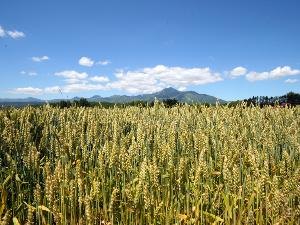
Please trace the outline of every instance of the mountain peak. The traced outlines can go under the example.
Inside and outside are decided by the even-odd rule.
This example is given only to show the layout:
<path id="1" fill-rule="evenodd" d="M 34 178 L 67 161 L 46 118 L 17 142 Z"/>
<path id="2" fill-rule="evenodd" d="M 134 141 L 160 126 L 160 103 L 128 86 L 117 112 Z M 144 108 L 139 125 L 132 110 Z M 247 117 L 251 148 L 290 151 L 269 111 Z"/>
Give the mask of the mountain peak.
<path id="1" fill-rule="evenodd" d="M 31 97 L 27 97 L 26 99 L 25 97 L 25 100 L 32 101 L 42 101 L 40 99 Z"/>
<path id="2" fill-rule="evenodd" d="M 172 87 L 169 87 L 165 88 L 162 90 L 160 91 L 173 91 L 180 92 L 178 90 Z"/>
<path id="3" fill-rule="evenodd" d="M 172 87 L 167 87 L 169 88 L 166 88 L 154 94 L 164 95 L 168 95 L 170 96 L 177 95 L 181 92 L 176 89 Z"/>
<path id="4" fill-rule="evenodd" d="M 101 96 L 99 95 L 95 95 L 90 98 L 96 98 L 94 99 L 101 98 Z"/>

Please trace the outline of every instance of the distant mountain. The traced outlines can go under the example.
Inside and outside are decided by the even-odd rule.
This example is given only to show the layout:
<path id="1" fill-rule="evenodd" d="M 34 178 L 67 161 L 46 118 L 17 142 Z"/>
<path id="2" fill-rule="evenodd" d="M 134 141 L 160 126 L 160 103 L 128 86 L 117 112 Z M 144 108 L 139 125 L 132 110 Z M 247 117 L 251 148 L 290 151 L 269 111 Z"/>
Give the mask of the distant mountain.
<path id="1" fill-rule="evenodd" d="M 28 105 L 41 105 L 45 103 L 45 101 L 35 98 L 30 97 L 28 98 L 18 99 L 0 98 L 0 107 L 3 106 L 7 106 L 22 107 Z"/>
<path id="2" fill-rule="evenodd" d="M 221 103 L 226 103 L 226 101 L 217 98 L 209 95 L 204 94 L 200 94 L 194 91 L 179 91 L 171 87 L 162 90 L 158 92 L 150 94 L 146 94 L 133 96 L 121 95 L 115 95 L 108 97 L 102 97 L 98 95 L 88 98 L 88 101 L 95 102 L 100 102 L 121 103 L 125 103 L 135 101 L 145 101 L 150 102 L 154 100 L 156 98 L 159 100 L 171 99 L 175 99 L 183 103 L 209 103 L 213 104 L 217 102 L 218 101 Z"/>
<path id="3" fill-rule="evenodd" d="M 179 91 L 171 87 L 162 90 L 158 92 L 150 94 L 145 94 L 133 96 L 121 95 L 115 95 L 108 97 L 103 97 L 96 95 L 90 98 L 87 98 L 88 101 L 93 102 L 99 102 L 122 103 L 126 103 L 134 101 L 144 101 L 149 102 L 154 101 L 155 98 L 159 100 L 171 99 L 175 99 L 182 103 L 208 103 L 213 104 L 217 102 L 217 101 L 221 103 L 226 103 L 226 101 L 217 98 L 209 95 L 204 94 L 200 94 L 194 91 Z M 34 104 L 34 105 L 46 103 L 46 101 L 35 98 L 13 99 L 3 98 L 5 99 L 0 99 L 0 105 L 11 105 L 16 106 L 20 105 L 22 106 L 28 104 Z M 57 102 L 63 100 L 68 100 L 66 99 L 53 99 L 48 102 Z M 72 101 L 81 99 L 79 97 L 75 97 L 71 99 L 68 99 Z"/>
<path id="4" fill-rule="evenodd" d="M 16 99 L 4 98 L 0 98 L 0 103 L 1 103 L 17 102 L 22 103 L 32 102 L 41 103 L 45 101 L 36 98 L 28 97 L 29 98 Z"/>

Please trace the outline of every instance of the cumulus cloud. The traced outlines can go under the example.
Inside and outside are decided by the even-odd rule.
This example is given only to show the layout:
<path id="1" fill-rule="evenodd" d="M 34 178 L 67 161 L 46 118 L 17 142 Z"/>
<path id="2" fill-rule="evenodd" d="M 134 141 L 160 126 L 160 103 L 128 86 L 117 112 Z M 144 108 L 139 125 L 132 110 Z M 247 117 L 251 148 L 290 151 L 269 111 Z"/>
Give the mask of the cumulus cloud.
<path id="1" fill-rule="evenodd" d="M 298 79 L 289 79 L 285 80 L 285 83 L 294 84 L 292 83 L 297 83 L 298 81 Z"/>
<path id="2" fill-rule="evenodd" d="M 145 68 L 141 70 L 123 72 L 125 71 L 119 71 L 115 74 L 117 81 L 110 83 L 109 86 L 114 89 L 120 89 L 127 92 L 134 93 L 152 93 L 160 90 L 168 86 L 172 86 L 183 89 L 191 85 L 200 85 L 217 82 L 223 80 L 220 74 L 212 72 L 210 68 L 195 68 L 173 67 L 169 67 L 162 65 L 158 65 L 151 68 Z"/>
<path id="3" fill-rule="evenodd" d="M 93 76 L 95 77 L 91 77 L 90 80 L 94 82 L 100 82 L 98 83 L 103 82 L 108 82 L 109 80 L 109 78 L 105 76 Z"/>
<path id="4" fill-rule="evenodd" d="M 60 88 L 59 86 L 51 86 L 53 87 L 39 88 L 29 87 L 25 87 L 17 88 L 12 91 L 12 93 L 18 94 L 35 95 L 50 94 L 54 94 L 59 93 L 61 89 Z"/>
<path id="5" fill-rule="evenodd" d="M 107 90 L 109 89 L 108 86 L 104 85 L 96 84 L 82 83 L 80 84 L 76 83 L 78 84 L 74 84 L 64 85 L 66 86 L 62 87 L 62 91 L 66 93 L 74 92 L 89 91 L 96 91 Z"/>
<path id="6" fill-rule="evenodd" d="M 187 89 L 190 86 L 203 85 L 222 81 L 223 79 L 220 73 L 212 71 L 209 67 L 200 68 L 200 67 L 191 68 L 179 67 L 170 67 L 163 65 L 158 65 L 154 67 L 148 67 L 137 70 L 116 70 L 114 80 L 110 82 L 109 78 L 105 76 L 94 76 L 90 77 L 86 72 L 78 72 L 74 70 L 67 70 L 55 73 L 54 75 L 64 78 L 65 85 L 41 88 L 26 87 L 14 89 L 14 93 L 19 93 L 35 95 L 56 93 L 63 92 L 68 93 L 72 92 L 93 91 L 113 90 L 117 89 L 125 92 L 134 94 L 143 93 L 151 93 L 159 91 L 164 88 L 172 86 L 182 91 Z M 245 75 L 246 79 L 250 81 L 275 79 L 293 75 L 300 74 L 300 70 L 294 69 L 288 66 L 278 67 L 268 72 L 251 72 L 247 73 L 247 69 L 241 66 L 233 69 L 226 74 L 229 76 L 236 77 Z M 286 79 L 285 83 L 294 83 L 298 82 L 298 79 Z M 35 72 L 31 72 L 21 71 L 21 74 L 35 75 Z"/>
<path id="7" fill-rule="evenodd" d="M 66 70 L 64 71 L 58 72 L 54 74 L 56 76 L 63 77 L 66 84 L 61 86 L 53 86 L 42 88 L 24 87 L 20 88 L 16 88 L 13 92 L 15 93 L 32 95 L 55 94 L 63 92 L 64 93 L 72 93 L 86 91 L 94 91 L 107 90 L 111 88 L 106 84 L 89 83 L 89 80 L 93 82 L 108 82 L 110 78 L 103 76 L 95 76 L 88 80 L 88 74 L 84 72 L 81 73 L 73 70 Z M 23 74 L 28 74 L 27 72 L 23 71 L 20 72 Z"/>
<path id="8" fill-rule="evenodd" d="M 81 73 L 73 70 L 67 70 L 59 72 L 58 72 L 53 75 L 63 77 L 67 79 L 75 79 L 79 80 L 86 79 L 88 76 L 88 74 L 84 72 Z"/>
<path id="9" fill-rule="evenodd" d="M 102 65 L 107 65 L 112 63 L 108 60 L 102 60 L 104 61 L 99 61 L 95 64 Z"/>
<path id="10" fill-rule="evenodd" d="M 28 75 L 31 76 L 36 76 L 38 74 L 35 72 L 28 72 Z"/>
<path id="11" fill-rule="evenodd" d="M 15 39 L 24 38 L 25 36 L 25 34 L 24 33 L 20 31 L 15 30 L 13 31 L 7 31 L 7 33 L 11 38 Z"/>
<path id="12" fill-rule="evenodd" d="M 43 92 L 46 93 L 52 94 L 56 94 L 61 92 L 61 88 L 58 86 L 51 86 L 53 87 L 48 87 L 44 88 Z"/>
<path id="13" fill-rule="evenodd" d="M 21 71 L 20 74 L 25 75 L 31 76 L 35 76 L 38 75 L 37 72 L 33 71 L 25 72 L 27 71 Z"/>
<path id="14" fill-rule="evenodd" d="M 90 83 L 90 81 L 98 83 L 102 82 L 103 83 L 108 82 L 110 78 L 103 76 L 95 76 L 88 79 L 88 74 L 84 72 L 81 73 L 73 70 L 68 70 L 64 71 L 55 73 L 56 76 L 60 76 L 64 78 L 65 78 L 66 85 L 60 87 L 61 91 L 66 93 L 73 92 L 89 91 L 96 90 L 106 90 L 110 88 L 106 85 L 102 85 L 93 83 Z"/>
<path id="15" fill-rule="evenodd" d="M 62 92 L 65 93 L 73 93 L 85 91 L 95 91 L 108 90 L 109 88 L 108 86 L 104 85 L 97 84 L 81 83 L 78 83 L 74 84 L 69 84 L 59 87 L 61 86 L 54 86 L 42 88 L 38 88 L 28 87 L 17 88 L 13 90 L 13 93 L 18 94 L 36 95 L 51 94 L 57 94 Z"/>
<path id="16" fill-rule="evenodd" d="M 39 95 L 43 93 L 43 89 L 30 87 L 24 87 L 22 88 L 17 88 L 12 92 L 19 94 L 37 95 Z"/>
<path id="17" fill-rule="evenodd" d="M 4 37 L 6 35 L 5 31 L 2 27 L 1 25 L 0 28 L 0 37 Z"/>
<path id="18" fill-rule="evenodd" d="M 70 78 L 72 79 L 65 79 L 64 81 L 69 84 L 82 83 L 86 83 L 89 81 L 82 79 Z"/>
<path id="19" fill-rule="evenodd" d="M 87 57 L 81 57 L 78 62 L 80 65 L 88 67 L 92 67 L 94 65 L 94 61 L 91 59 Z"/>
<path id="20" fill-rule="evenodd" d="M 0 38 L 3 37 L 8 36 L 14 39 L 24 38 L 25 37 L 25 33 L 20 31 L 15 30 L 13 31 L 9 31 L 5 30 L 1 25 L 0 27 Z"/>
<path id="21" fill-rule="evenodd" d="M 49 57 L 47 56 L 43 56 L 39 57 L 35 56 L 36 57 L 32 57 L 32 60 L 35 62 L 41 62 L 49 60 Z"/>
<path id="22" fill-rule="evenodd" d="M 246 79 L 250 81 L 268 80 L 272 79 L 276 79 L 288 76 L 300 74 L 300 70 L 294 69 L 288 66 L 283 66 L 285 67 L 278 67 L 268 72 L 251 72 L 246 75 Z"/>
<path id="23" fill-rule="evenodd" d="M 144 68 L 140 70 L 129 71 L 117 70 L 115 74 L 116 78 L 115 80 L 109 83 L 109 78 L 105 76 L 94 76 L 89 78 L 88 74 L 84 72 L 78 72 L 74 70 L 67 70 L 55 73 L 54 75 L 64 78 L 66 84 L 61 86 L 57 86 L 42 88 L 21 88 L 17 89 L 17 92 L 22 92 L 29 94 L 40 94 L 57 93 L 61 91 L 66 93 L 75 92 L 119 89 L 131 93 L 151 93 L 159 91 L 167 87 L 172 86 L 180 90 L 184 90 L 191 85 L 200 85 L 222 81 L 223 80 L 220 74 L 212 71 L 209 67 L 202 68 L 167 67 L 163 65 L 159 65 L 157 66 Z"/>
<path id="24" fill-rule="evenodd" d="M 233 69 L 229 72 L 229 74 L 232 78 L 241 76 L 246 74 L 247 73 L 247 69 L 243 67 L 239 66 L 240 67 L 237 67 Z"/>

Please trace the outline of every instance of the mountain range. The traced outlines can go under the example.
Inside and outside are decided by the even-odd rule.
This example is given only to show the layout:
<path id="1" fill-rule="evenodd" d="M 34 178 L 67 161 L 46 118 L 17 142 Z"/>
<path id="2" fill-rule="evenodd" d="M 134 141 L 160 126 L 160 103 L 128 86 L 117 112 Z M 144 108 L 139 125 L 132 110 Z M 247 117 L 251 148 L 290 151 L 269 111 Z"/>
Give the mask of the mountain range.
<path id="1" fill-rule="evenodd" d="M 136 101 L 141 101 L 150 102 L 154 100 L 155 98 L 159 100 L 171 99 L 175 99 L 179 102 L 184 103 L 208 103 L 213 104 L 217 102 L 221 103 L 225 103 L 227 102 L 221 99 L 217 99 L 216 97 L 204 94 L 200 94 L 194 91 L 180 91 L 170 87 L 162 90 L 158 92 L 150 94 L 145 94 L 132 96 L 124 95 L 114 95 L 107 97 L 102 97 L 98 95 L 93 96 L 87 99 L 88 101 L 93 102 L 98 102 L 121 103 L 126 103 Z M 68 100 L 72 101 L 81 99 L 79 97 L 75 97 L 71 99 L 55 99 L 47 101 L 35 98 L 31 98 L 16 99 L 4 98 L 0 99 L 0 105 L 21 105 L 32 104 L 36 105 L 41 104 L 48 102 L 58 102 L 62 100 Z"/>

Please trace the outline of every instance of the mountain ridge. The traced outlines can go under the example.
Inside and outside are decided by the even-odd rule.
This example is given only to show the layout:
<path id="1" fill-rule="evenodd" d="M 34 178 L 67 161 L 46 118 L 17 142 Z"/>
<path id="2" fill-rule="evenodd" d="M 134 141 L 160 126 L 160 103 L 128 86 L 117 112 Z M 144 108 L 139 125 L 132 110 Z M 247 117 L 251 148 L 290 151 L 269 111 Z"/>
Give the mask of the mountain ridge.
<path id="1" fill-rule="evenodd" d="M 87 100 L 95 102 L 100 101 L 104 101 L 114 103 L 125 103 L 135 101 L 153 101 L 155 98 L 159 100 L 171 99 L 175 99 L 180 102 L 183 103 L 209 103 L 213 104 L 217 102 L 217 101 L 221 103 L 226 103 L 226 101 L 222 100 L 210 95 L 204 94 L 200 94 L 194 91 L 179 91 L 171 87 L 161 90 L 161 91 L 150 94 L 144 94 L 132 96 L 124 95 L 115 95 L 108 97 L 94 96 L 92 97 Z"/>
<path id="2" fill-rule="evenodd" d="M 184 103 L 208 103 L 213 104 L 217 102 L 226 103 L 226 101 L 222 100 L 210 95 L 204 94 L 200 94 L 194 91 L 179 91 L 174 88 L 170 87 L 157 92 L 149 94 L 143 94 L 130 96 L 126 95 L 114 95 L 107 97 L 102 97 L 99 95 L 95 95 L 91 97 L 86 99 L 91 102 L 99 102 L 122 103 L 126 103 L 136 101 L 141 101 L 150 102 L 154 100 L 155 98 L 159 100 L 171 99 L 175 99 L 179 102 Z M 20 99 L 22 98 L 12 99 L 6 98 L 0 99 L 0 104 L 3 103 L 7 104 L 12 103 L 31 103 L 40 104 L 48 102 L 58 102 L 63 100 L 68 101 L 66 100 L 72 101 L 81 99 L 79 97 L 75 97 L 71 99 L 62 99 L 42 100 L 37 98 L 33 98 L 29 97 L 29 98 Z"/>

